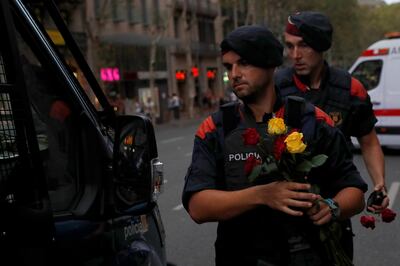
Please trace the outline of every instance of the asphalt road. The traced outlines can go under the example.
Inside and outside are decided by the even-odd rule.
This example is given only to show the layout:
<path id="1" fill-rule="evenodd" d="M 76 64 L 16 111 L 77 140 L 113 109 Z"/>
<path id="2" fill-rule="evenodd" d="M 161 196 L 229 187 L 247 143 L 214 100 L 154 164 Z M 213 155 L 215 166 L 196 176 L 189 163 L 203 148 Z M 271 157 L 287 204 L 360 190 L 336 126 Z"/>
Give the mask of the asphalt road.
<path id="1" fill-rule="evenodd" d="M 197 266 L 214 265 L 214 250 L 213 245 L 216 234 L 216 223 L 197 224 L 192 221 L 181 204 L 181 195 L 184 177 L 191 158 L 194 135 L 201 118 L 190 121 L 187 120 L 156 126 L 156 131 L 159 154 L 159 158 L 165 163 L 165 177 L 164 192 L 159 198 L 160 209 L 166 231 L 167 255 L 168 261 L 178 266 Z M 353 223 L 355 252 L 354 263 L 358 266 L 399 265 L 400 257 L 400 217 L 390 224 L 379 222 L 374 230 L 363 228 L 359 222 L 361 214 L 352 218 Z M 387 187 L 391 196 L 391 208 L 400 214 L 400 202 L 398 196 L 398 192 L 400 185 L 400 151 L 385 151 Z M 363 176 L 370 182 L 360 155 L 355 153 L 354 160 Z M 371 192 L 372 185 L 367 195 Z"/>

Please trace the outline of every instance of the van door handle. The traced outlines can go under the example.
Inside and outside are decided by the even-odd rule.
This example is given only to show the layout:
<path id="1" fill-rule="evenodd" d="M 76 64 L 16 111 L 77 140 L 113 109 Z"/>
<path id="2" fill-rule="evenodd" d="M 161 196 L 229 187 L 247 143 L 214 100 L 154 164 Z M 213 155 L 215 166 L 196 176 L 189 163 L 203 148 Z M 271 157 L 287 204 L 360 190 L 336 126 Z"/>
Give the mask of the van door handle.
<path id="1" fill-rule="evenodd" d="M 374 101 L 370 102 L 373 104 L 371 105 L 379 105 L 382 103 L 380 102 Z"/>

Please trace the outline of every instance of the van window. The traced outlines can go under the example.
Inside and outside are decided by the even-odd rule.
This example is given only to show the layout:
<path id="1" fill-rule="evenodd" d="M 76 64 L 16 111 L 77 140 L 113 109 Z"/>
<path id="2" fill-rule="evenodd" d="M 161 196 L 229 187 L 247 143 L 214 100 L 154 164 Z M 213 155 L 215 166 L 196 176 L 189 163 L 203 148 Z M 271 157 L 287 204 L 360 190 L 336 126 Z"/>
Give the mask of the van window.
<path id="1" fill-rule="evenodd" d="M 84 73 L 76 61 L 59 30 L 57 29 L 56 24 L 41 3 L 36 3 L 35 1 L 32 3 L 27 3 L 28 6 L 31 6 L 32 10 L 40 10 L 40 12 L 36 12 L 32 11 L 31 15 L 36 17 L 37 21 L 42 21 L 45 27 L 42 31 L 46 31 L 54 45 L 54 47 L 58 50 L 59 54 L 64 60 L 67 66 L 73 74 L 77 80 L 93 106 L 97 111 L 102 111 L 103 109 L 98 100 L 93 92 L 87 79 Z M 87 49 L 86 44 L 86 35 L 72 32 L 73 36 L 79 45 L 81 50 L 84 54 L 86 53 L 85 49 Z"/>
<path id="2" fill-rule="evenodd" d="M 371 60 L 369 61 L 365 61 L 360 63 L 353 72 L 352 76 L 359 80 L 364 86 L 367 91 L 369 91 L 377 87 L 380 81 L 383 62 L 382 60 Z"/>
<path id="3" fill-rule="evenodd" d="M 17 33 L 18 48 L 20 53 L 20 59 L 24 76 L 27 93 L 29 100 L 39 148 L 47 182 L 47 186 L 53 211 L 61 211 L 69 209 L 79 190 L 78 183 L 78 167 L 77 160 L 79 159 L 77 138 L 79 134 L 77 123 L 77 117 L 68 98 L 65 96 L 65 86 L 57 80 L 56 80 L 47 67 L 40 62 L 30 47 L 23 39 L 21 35 Z"/>

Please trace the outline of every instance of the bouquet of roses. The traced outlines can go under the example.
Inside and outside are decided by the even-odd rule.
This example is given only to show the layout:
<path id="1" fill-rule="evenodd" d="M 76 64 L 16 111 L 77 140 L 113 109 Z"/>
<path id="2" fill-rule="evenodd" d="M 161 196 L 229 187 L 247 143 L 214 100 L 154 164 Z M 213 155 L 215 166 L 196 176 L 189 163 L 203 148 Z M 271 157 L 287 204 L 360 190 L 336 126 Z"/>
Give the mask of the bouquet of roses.
<path id="1" fill-rule="evenodd" d="M 325 162 L 328 157 L 322 154 L 311 157 L 310 152 L 306 151 L 307 146 L 303 141 L 303 134 L 297 129 L 291 129 L 286 126 L 282 118 L 271 118 L 268 123 L 267 138 L 261 138 L 255 128 L 248 128 L 243 135 L 244 145 L 256 145 L 258 154 L 260 155 L 261 160 L 252 155 L 245 161 L 245 172 L 252 183 L 259 175 L 275 172 L 280 175 L 287 181 L 306 182 L 306 174 L 314 167 L 320 166 Z"/>
<path id="2" fill-rule="evenodd" d="M 307 175 L 313 168 L 323 165 L 328 157 L 326 154 L 312 155 L 307 149 L 307 145 L 303 140 L 303 134 L 298 129 L 290 128 L 285 124 L 283 118 L 271 118 L 268 122 L 268 126 L 266 134 L 266 138 L 261 137 L 255 128 L 248 128 L 242 135 L 245 145 L 256 145 L 258 156 L 250 155 L 245 162 L 245 172 L 251 182 L 254 182 L 257 178 L 266 174 L 272 174 L 282 177 L 284 180 L 304 183 L 308 182 Z M 324 246 L 330 261 L 334 262 L 334 264 L 344 266 L 353 264 L 344 251 L 340 243 L 341 231 L 341 227 L 339 223 L 335 222 L 331 222 L 323 226 L 320 226 L 320 239 Z M 319 189 L 317 185 L 311 184 L 311 192 L 319 195 Z M 320 199 L 314 203 L 319 204 Z"/>

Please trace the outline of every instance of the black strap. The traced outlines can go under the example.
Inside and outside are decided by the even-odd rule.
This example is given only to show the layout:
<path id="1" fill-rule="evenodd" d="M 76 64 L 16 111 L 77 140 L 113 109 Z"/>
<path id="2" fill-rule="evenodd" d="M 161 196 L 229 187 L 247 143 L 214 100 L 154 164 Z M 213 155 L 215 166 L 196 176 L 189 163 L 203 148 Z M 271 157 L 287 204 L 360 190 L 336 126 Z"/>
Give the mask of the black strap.
<path id="1" fill-rule="evenodd" d="M 293 96 L 288 96 L 286 100 L 285 114 L 284 118 L 287 125 L 293 128 L 302 128 L 302 118 L 305 112 L 305 99 L 301 97 Z"/>
<path id="2" fill-rule="evenodd" d="M 218 134 L 218 146 L 216 158 L 217 158 L 216 166 L 217 170 L 217 187 L 222 189 L 226 187 L 225 179 L 224 164 L 224 155 L 225 137 L 234 129 L 235 129 L 238 124 L 239 117 L 238 114 L 238 110 L 240 103 L 238 102 L 229 103 L 224 105 L 220 107 L 220 111 L 213 114 L 213 119 L 216 125 Z"/>
<path id="3" fill-rule="evenodd" d="M 234 102 L 226 105 L 221 106 L 222 117 L 222 121 L 223 135 L 224 137 L 228 135 L 233 129 L 235 129 L 238 124 L 238 110 L 239 104 L 238 102 Z"/>

